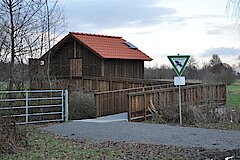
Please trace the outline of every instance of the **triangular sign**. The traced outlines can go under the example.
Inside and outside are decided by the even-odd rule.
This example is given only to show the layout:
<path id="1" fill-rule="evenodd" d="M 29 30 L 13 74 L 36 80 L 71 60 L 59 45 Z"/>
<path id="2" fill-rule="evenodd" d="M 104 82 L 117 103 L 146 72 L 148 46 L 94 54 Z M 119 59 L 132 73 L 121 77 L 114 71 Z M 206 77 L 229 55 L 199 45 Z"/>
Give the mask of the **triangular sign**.
<path id="1" fill-rule="evenodd" d="M 186 67 L 187 64 L 190 57 L 189 55 L 178 55 L 174 56 L 168 56 L 168 60 L 169 59 L 171 63 L 174 68 L 174 69 L 178 76 L 181 76 L 183 72 Z"/>

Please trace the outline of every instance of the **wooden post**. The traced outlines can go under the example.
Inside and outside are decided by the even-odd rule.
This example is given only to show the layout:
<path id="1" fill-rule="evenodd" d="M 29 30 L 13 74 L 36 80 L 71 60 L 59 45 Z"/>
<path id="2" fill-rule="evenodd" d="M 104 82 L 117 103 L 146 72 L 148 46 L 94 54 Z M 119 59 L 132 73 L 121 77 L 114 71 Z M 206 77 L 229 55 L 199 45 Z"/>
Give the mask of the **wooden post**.
<path id="1" fill-rule="evenodd" d="M 132 108 L 131 110 L 132 105 L 131 101 L 131 97 L 132 96 L 128 95 L 128 103 L 129 101 L 128 106 L 128 121 L 131 122 L 131 120 L 132 114 L 131 116 Z"/>
<path id="2" fill-rule="evenodd" d="M 95 95 L 95 99 L 96 111 L 96 117 L 99 117 L 100 114 L 99 109 L 99 95 Z"/>
<path id="3" fill-rule="evenodd" d="M 144 96 L 144 120 L 146 120 L 146 115 L 147 101 L 147 97 L 145 93 Z"/>
<path id="4" fill-rule="evenodd" d="M 76 52 L 77 53 L 76 45 L 76 41 L 74 39 L 74 49 L 73 58 L 77 58 Z"/>
<path id="5" fill-rule="evenodd" d="M 115 94 L 113 91 L 111 94 L 112 103 L 111 101 L 111 106 L 109 106 L 113 108 L 113 114 L 119 113 L 119 110 L 116 109 L 116 103 L 115 98 Z"/>
<path id="6" fill-rule="evenodd" d="M 105 75 L 104 69 L 105 71 L 104 66 L 104 60 L 102 60 L 101 67 L 101 76 L 104 77 L 105 76 L 104 73 Z"/>
<path id="7" fill-rule="evenodd" d="M 99 116 L 100 117 L 101 116 L 101 112 L 102 112 L 101 108 L 103 105 L 103 101 L 101 100 L 99 104 L 99 109 L 98 107 L 99 113 L 98 117 Z M 98 101 L 100 99 L 104 99 L 104 95 L 102 94 L 97 98 L 99 98 Z"/>

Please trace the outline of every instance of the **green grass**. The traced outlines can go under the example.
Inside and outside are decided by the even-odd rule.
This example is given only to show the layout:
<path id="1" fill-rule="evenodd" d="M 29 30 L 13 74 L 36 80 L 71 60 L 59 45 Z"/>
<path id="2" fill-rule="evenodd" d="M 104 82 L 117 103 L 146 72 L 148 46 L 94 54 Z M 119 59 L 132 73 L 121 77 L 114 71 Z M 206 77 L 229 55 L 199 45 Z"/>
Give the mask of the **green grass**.
<path id="1" fill-rule="evenodd" d="M 121 151 L 111 148 L 105 148 L 91 147 L 93 146 L 86 147 L 86 143 L 84 148 L 82 145 L 81 147 L 81 143 L 75 142 L 70 140 L 58 138 L 50 134 L 42 133 L 35 131 L 29 131 L 31 132 L 27 132 L 26 138 L 24 142 L 22 143 L 28 142 L 27 147 L 23 150 L 17 153 L 13 154 L 0 154 L 1 160 L 5 160 L 34 159 L 87 159 L 99 159 L 102 157 L 106 157 L 106 159 L 113 159 L 113 157 L 117 155 L 121 155 Z"/>
<path id="2" fill-rule="evenodd" d="M 0 82 L 0 90 L 6 90 L 8 85 L 6 82 Z"/>
<path id="3" fill-rule="evenodd" d="M 33 160 L 42 159 L 46 160 L 65 159 L 75 159 L 79 160 L 84 159 L 96 160 L 101 159 L 110 159 L 108 160 L 117 159 L 140 159 L 137 157 L 144 157 L 147 159 L 154 159 L 165 160 L 174 159 L 176 158 L 162 157 L 161 155 L 151 154 L 142 155 L 142 153 L 138 153 L 137 149 L 125 148 L 124 145 L 121 147 L 113 145 L 107 146 L 109 145 L 93 144 L 88 142 L 87 140 L 83 141 L 76 141 L 59 137 L 52 134 L 46 133 L 41 132 L 34 127 L 33 129 L 31 126 L 31 129 L 27 131 L 23 129 L 24 130 L 20 132 L 25 134 L 20 146 L 18 152 L 11 154 L 0 154 L 0 160 Z M 143 152 L 144 154 L 144 149 Z"/>
<path id="4" fill-rule="evenodd" d="M 237 80 L 237 81 L 232 84 L 234 85 L 240 85 L 240 80 Z"/>
<path id="5" fill-rule="evenodd" d="M 240 124 L 228 123 L 215 123 L 211 124 L 208 124 L 204 126 L 204 128 L 215 129 L 231 130 L 235 130 L 240 131 Z"/>
<path id="6" fill-rule="evenodd" d="M 239 86 L 237 85 L 230 85 L 227 87 L 229 92 L 231 93 L 235 93 L 240 92 L 240 84 Z"/>
<path id="7" fill-rule="evenodd" d="M 3 91 L 7 90 L 8 86 L 9 83 L 7 82 L 0 82 L 0 91 Z M 27 89 L 25 90 L 29 89 L 30 85 L 29 86 L 29 82 L 24 82 L 24 85 L 22 90 L 24 90 Z M 14 90 L 18 89 L 16 85 L 14 83 L 13 89 L 14 87 Z"/>
<path id="8" fill-rule="evenodd" d="M 227 96 L 227 105 L 231 107 L 240 108 L 240 85 L 232 84 L 234 85 L 229 85 L 227 88 L 228 91 Z"/>
<path id="9" fill-rule="evenodd" d="M 31 130 L 27 131 L 23 131 L 26 135 L 22 142 L 24 148 L 12 154 L 0 154 L 0 160 L 30 160 L 43 159 L 49 160 L 74 159 L 78 160 L 87 159 L 93 160 L 104 159 L 110 160 L 121 159 L 149 159 L 168 160 L 172 160 L 183 159 L 183 157 L 192 157 L 189 159 L 201 159 L 198 157 L 218 155 L 218 151 L 212 150 L 203 150 L 199 152 L 199 148 L 193 149 L 194 148 L 176 147 L 163 145 L 155 146 L 157 145 L 126 143 L 108 142 L 100 144 L 93 144 L 87 141 L 76 141 L 68 139 L 61 138 L 51 134 L 47 133 L 43 133 L 35 128 L 31 128 Z"/>
<path id="10" fill-rule="evenodd" d="M 113 143 L 93 144 L 89 143 L 87 140 L 81 141 L 76 141 L 68 139 L 61 138 L 57 136 L 47 133 L 41 132 L 35 128 L 31 127 L 29 131 L 24 130 L 20 133 L 26 134 L 18 148 L 20 150 L 12 154 L 0 154 L 0 160 L 29 160 L 42 159 L 46 160 L 71 159 L 75 159 L 79 160 L 84 159 L 96 160 L 101 159 L 110 159 L 108 160 L 117 159 L 147 159 L 172 160 L 183 159 L 186 155 L 192 157 L 189 159 L 200 159 L 199 157 L 203 157 L 210 155 L 218 155 L 218 151 L 212 150 L 204 150 L 199 152 L 199 149 L 187 148 L 181 147 L 163 146 L 148 145 L 129 143 L 119 143 L 111 142 Z M 216 127 L 215 125 L 213 126 L 209 126 L 209 128 Z M 227 127 L 222 125 L 219 127 Z M 231 127 L 236 128 L 236 125 Z"/>

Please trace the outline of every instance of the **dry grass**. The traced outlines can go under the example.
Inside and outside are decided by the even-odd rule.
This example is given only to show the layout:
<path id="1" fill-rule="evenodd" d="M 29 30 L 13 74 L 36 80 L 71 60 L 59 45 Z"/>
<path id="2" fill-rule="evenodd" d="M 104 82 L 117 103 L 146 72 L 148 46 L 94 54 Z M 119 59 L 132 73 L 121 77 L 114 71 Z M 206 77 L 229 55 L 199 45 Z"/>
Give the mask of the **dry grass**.
<path id="1" fill-rule="evenodd" d="M 62 138 L 55 135 L 44 133 L 40 131 L 35 127 L 29 127 L 26 133 L 26 137 L 28 142 L 25 146 L 25 150 L 12 154 L 0 154 L 1 160 L 6 160 L 13 159 L 11 160 L 28 159 L 47 159 L 51 160 L 62 159 L 160 159 L 164 160 L 171 159 L 213 159 L 223 159 L 226 157 L 232 156 L 239 157 L 240 155 L 240 150 L 235 150 L 223 152 L 216 150 L 207 150 L 203 148 L 186 147 L 182 147 L 162 145 L 140 144 L 136 143 L 114 142 L 106 142 L 98 144 L 94 144 L 89 142 L 85 140 L 81 141 L 76 141 Z"/>
<path id="2" fill-rule="evenodd" d="M 69 97 L 69 117 L 71 120 L 76 119 L 94 118 L 96 115 L 96 110 L 94 94 L 91 92 L 87 92 L 80 89 L 76 89 L 76 90 L 70 92 Z"/>
<path id="3" fill-rule="evenodd" d="M 22 141 L 24 136 L 21 134 L 25 132 L 24 131 L 19 129 L 16 125 L 14 121 L 6 118 L 4 118 L 0 115 L 0 149 L 0 153 L 15 153 L 19 151 L 20 147 L 19 145 L 20 141 Z"/>

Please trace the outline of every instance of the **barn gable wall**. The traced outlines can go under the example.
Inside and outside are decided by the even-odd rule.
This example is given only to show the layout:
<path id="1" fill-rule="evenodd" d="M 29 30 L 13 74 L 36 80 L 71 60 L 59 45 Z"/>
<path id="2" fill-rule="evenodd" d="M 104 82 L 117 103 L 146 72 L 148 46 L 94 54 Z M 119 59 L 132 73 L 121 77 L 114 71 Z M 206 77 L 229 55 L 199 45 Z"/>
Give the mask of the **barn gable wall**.
<path id="1" fill-rule="evenodd" d="M 104 76 L 111 77 L 119 77 L 136 78 L 144 78 L 144 62 L 139 60 L 131 60 L 113 59 L 105 59 L 104 62 Z"/>
<path id="2" fill-rule="evenodd" d="M 103 59 L 93 51 L 77 41 L 72 38 L 69 38 L 56 49 L 51 52 L 51 64 L 50 71 L 52 76 L 59 77 L 80 77 L 84 76 L 105 77 L 116 77 L 137 78 L 144 78 L 144 61 L 140 60 L 113 59 Z M 40 59 L 45 61 L 45 66 L 46 66 L 48 59 Z"/>
<path id="3" fill-rule="evenodd" d="M 51 52 L 51 66 L 50 70 L 52 76 L 61 77 L 67 77 L 71 76 L 70 72 L 71 68 L 71 64 L 70 63 L 71 59 L 81 59 L 81 64 L 77 64 L 74 66 L 79 67 L 79 65 L 83 65 L 79 68 L 81 68 L 82 76 L 101 76 L 101 67 L 102 59 L 95 54 L 90 51 L 89 49 L 72 39 L 70 39 L 66 41 L 60 46 L 55 50 Z M 40 59 L 45 61 L 45 67 L 49 60 L 45 59 Z"/>

